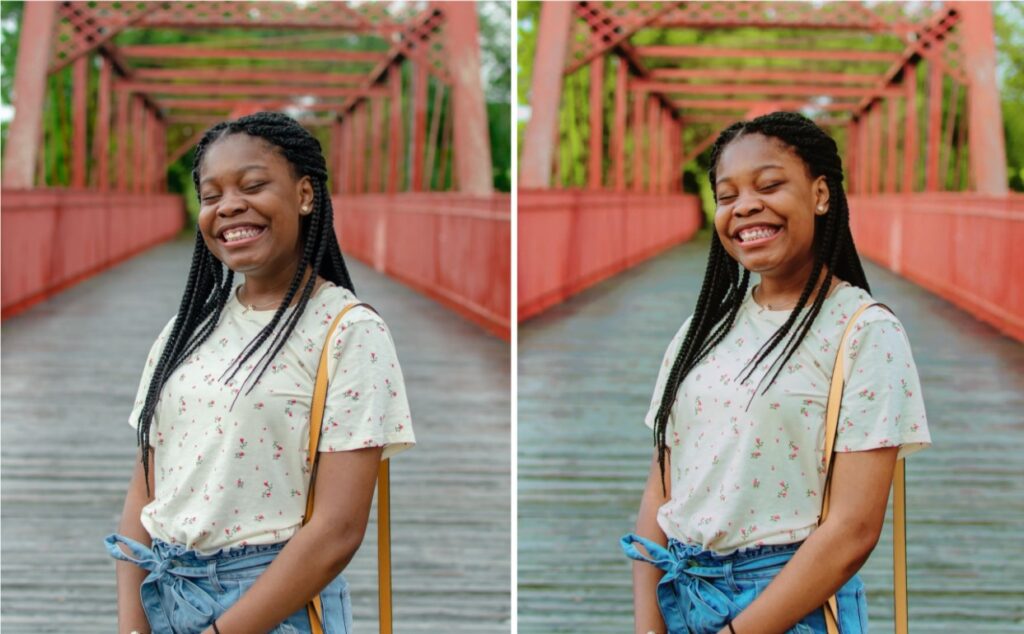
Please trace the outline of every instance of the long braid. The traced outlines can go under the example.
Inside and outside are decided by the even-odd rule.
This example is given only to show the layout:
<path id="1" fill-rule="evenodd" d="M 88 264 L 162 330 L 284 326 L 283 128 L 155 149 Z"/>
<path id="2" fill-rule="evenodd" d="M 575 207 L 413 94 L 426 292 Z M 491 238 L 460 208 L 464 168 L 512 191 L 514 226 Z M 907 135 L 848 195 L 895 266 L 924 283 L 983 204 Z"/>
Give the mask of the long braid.
<path id="1" fill-rule="evenodd" d="M 748 380 L 763 360 L 782 344 L 782 350 L 760 381 L 772 375 L 762 394 L 769 389 L 812 326 L 826 299 L 834 275 L 871 292 L 850 232 L 848 202 L 842 186 L 843 178 L 841 161 L 835 142 L 807 117 L 796 113 L 776 112 L 744 122 L 735 123 L 721 133 L 711 150 L 710 181 L 715 184 L 718 162 L 726 146 L 744 134 L 758 134 L 777 139 L 793 150 L 806 166 L 811 177 L 825 176 L 830 196 L 827 214 L 815 217 L 814 258 L 811 274 L 796 305 L 786 320 L 761 347 L 740 373 L 743 382 Z M 667 426 L 681 384 L 688 374 L 721 342 L 732 327 L 741 305 L 746 298 L 750 272 L 745 270 L 740 274 L 738 264 L 725 250 L 713 232 L 707 269 L 691 322 L 669 374 L 655 419 L 654 436 L 664 492 Z M 808 310 L 804 312 L 823 269 L 829 273 L 812 300 Z"/>
<path id="2" fill-rule="evenodd" d="M 192 176 L 198 194 L 202 162 L 209 148 L 220 139 L 233 134 L 245 134 L 265 140 L 289 162 L 296 177 L 310 177 L 314 193 L 312 213 L 300 219 L 300 238 L 302 250 L 295 276 L 272 319 L 246 346 L 220 378 L 228 383 L 245 363 L 271 336 L 275 335 L 254 368 L 243 384 L 251 382 L 247 394 L 251 391 L 295 328 L 309 301 L 318 276 L 354 292 L 354 288 L 337 240 L 333 222 L 333 207 L 326 185 L 328 173 L 320 142 L 293 119 L 280 113 L 260 112 L 233 121 L 220 123 L 209 129 L 197 145 Z M 153 415 L 163 387 L 175 369 L 206 341 L 214 330 L 233 289 L 234 272 L 224 266 L 207 248 L 201 232 L 197 230 L 192 262 L 180 306 L 149 383 L 144 404 L 138 420 L 137 433 L 148 492 L 150 432 Z M 308 267 L 312 270 L 293 311 L 285 318 Z"/>

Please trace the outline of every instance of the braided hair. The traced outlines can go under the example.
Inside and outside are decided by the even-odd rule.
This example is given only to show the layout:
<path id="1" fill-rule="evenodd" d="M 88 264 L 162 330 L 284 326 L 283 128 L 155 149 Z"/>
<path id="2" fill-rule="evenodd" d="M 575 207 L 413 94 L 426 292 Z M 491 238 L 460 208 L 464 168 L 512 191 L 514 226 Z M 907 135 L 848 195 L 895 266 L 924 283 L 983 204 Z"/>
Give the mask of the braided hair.
<path id="1" fill-rule="evenodd" d="M 327 186 L 328 171 L 319 141 L 293 119 L 281 113 L 259 112 L 232 121 L 220 123 L 208 130 L 197 145 L 193 165 L 192 176 L 198 193 L 201 166 L 207 151 L 217 141 L 233 134 L 246 134 L 266 141 L 288 161 L 296 178 L 309 177 L 313 188 L 313 212 L 300 218 L 299 238 L 303 248 L 295 275 L 272 319 L 247 345 L 224 373 L 229 382 L 248 359 L 273 335 L 272 339 L 252 372 L 258 372 L 245 394 L 251 391 L 293 331 L 307 304 L 318 276 L 355 292 L 335 234 L 332 203 Z M 152 417 L 162 388 L 175 369 L 207 339 L 216 326 L 233 287 L 234 272 L 224 266 L 207 248 L 201 231 L 197 230 L 192 262 L 185 288 L 176 317 L 152 376 L 137 426 L 137 439 L 142 452 L 141 459 L 149 493 L 149 440 Z M 301 294 L 295 310 L 284 316 L 297 292 Z M 308 267 L 313 270 L 307 282 L 299 288 Z"/>
<path id="2" fill-rule="evenodd" d="M 813 268 L 797 303 L 786 321 L 770 336 L 740 373 L 743 383 L 747 381 L 761 362 L 776 349 L 781 349 L 761 381 L 770 374 L 771 378 L 761 394 L 769 389 L 786 363 L 810 329 L 826 298 L 834 275 L 869 292 L 871 292 L 849 228 L 849 208 L 842 185 L 843 177 L 842 166 L 835 141 L 806 116 L 789 112 L 774 112 L 743 122 L 733 124 L 721 133 L 712 147 L 709 174 L 712 185 L 716 182 L 716 172 L 721 155 L 727 146 L 744 135 L 757 134 L 778 140 L 789 148 L 802 160 L 811 178 L 825 177 L 830 196 L 828 212 L 814 218 Z M 750 271 L 744 268 L 726 251 L 717 234 L 713 231 L 707 268 L 691 322 L 670 371 L 655 419 L 654 436 L 663 487 L 665 492 L 666 435 L 669 417 L 682 381 L 730 331 L 747 293 Z M 824 267 L 829 272 L 817 293 L 810 297 Z M 810 300 L 810 310 L 803 311 Z"/>

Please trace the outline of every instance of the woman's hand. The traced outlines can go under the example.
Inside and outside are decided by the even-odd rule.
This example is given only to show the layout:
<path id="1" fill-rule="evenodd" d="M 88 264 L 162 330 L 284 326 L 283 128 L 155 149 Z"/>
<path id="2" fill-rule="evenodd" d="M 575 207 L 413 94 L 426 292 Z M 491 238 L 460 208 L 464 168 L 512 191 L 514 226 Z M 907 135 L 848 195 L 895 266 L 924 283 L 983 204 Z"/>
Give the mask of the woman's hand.
<path id="1" fill-rule="evenodd" d="M 665 625 L 658 606 L 656 588 L 664 573 L 660 569 L 648 563 L 633 561 L 633 570 L 635 629 L 636 634 L 665 633 Z M 666 479 L 663 493 L 660 470 L 655 452 L 641 502 L 635 534 L 666 546 L 667 538 L 657 523 L 657 511 L 670 499 L 670 456 L 666 453 L 665 466 Z"/>
<path id="2" fill-rule="evenodd" d="M 297 532 L 253 585 L 227 612 L 217 619 L 218 628 L 224 634 L 267 632 L 305 605 L 345 568 L 361 544 L 369 516 L 382 448 L 377 447 L 350 451 L 321 453 L 317 470 L 313 518 Z M 203 634 L 215 634 L 211 626 Z"/>
<path id="3" fill-rule="evenodd" d="M 118 631 L 126 634 L 134 632 L 145 634 L 150 633 L 150 626 L 141 603 L 140 588 L 149 572 L 130 562 L 116 561 L 116 568 L 118 607 Z M 141 511 L 153 498 L 146 493 L 145 478 L 140 453 L 136 458 L 135 468 L 129 484 L 121 519 L 118 528 L 118 533 L 148 546 L 151 544 L 151 538 L 141 523 Z M 149 491 L 152 492 L 156 489 L 153 478 L 155 449 L 151 447 L 149 454 Z"/>
<path id="4" fill-rule="evenodd" d="M 877 543 L 882 528 L 897 455 L 897 447 L 865 451 L 836 453 L 831 486 L 829 513 L 824 523 L 814 531 L 760 596 L 732 622 L 737 634 L 773 634 L 785 632 L 808 614 L 824 605 L 826 601 L 862 567 Z M 719 634 L 732 634 L 726 627 Z"/>

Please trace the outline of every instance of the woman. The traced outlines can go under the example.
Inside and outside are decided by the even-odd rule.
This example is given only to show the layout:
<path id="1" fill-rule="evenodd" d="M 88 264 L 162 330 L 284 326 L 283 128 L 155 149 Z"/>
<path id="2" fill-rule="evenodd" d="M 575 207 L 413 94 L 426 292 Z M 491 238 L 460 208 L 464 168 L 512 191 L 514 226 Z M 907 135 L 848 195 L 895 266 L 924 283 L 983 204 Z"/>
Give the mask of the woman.
<path id="1" fill-rule="evenodd" d="M 856 574 L 878 541 L 896 460 L 930 444 L 917 372 L 899 319 L 881 307 L 867 308 L 854 325 L 845 358 L 846 379 L 831 485 L 831 506 L 826 520 L 818 527 L 825 473 L 823 462 L 825 405 L 835 354 L 849 319 L 860 306 L 874 302 L 849 230 L 849 212 L 842 184 L 842 169 L 835 142 L 805 116 L 780 111 L 730 126 L 713 145 L 710 175 L 717 205 L 708 266 L 697 306 L 668 346 L 645 423 L 654 430 L 656 447 L 634 534 L 622 538 L 624 551 L 634 560 L 634 600 L 636 631 L 744 634 L 784 632 L 826 632 L 821 607 L 836 591 L 843 634 L 866 631 L 867 617 L 863 583 Z M 750 272 L 759 273 L 760 283 L 748 291 Z"/>
<path id="2" fill-rule="evenodd" d="M 343 309 L 358 302 L 335 236 L 325 161 L 318 140 L 283 114 L 261 112 L 212 127 L 198 145 L 192 174 L 201 203 L 194 256 L 180 308 L 155 341 L 145 366 L 130 422 L 137 430 L 142 455 L 129 487 L 118 533 L 107 538 L 108 551 L 116 558 L 120 632 L 186 633 L 309 632 L 306 605 L 316 593 L 322 598 L 325 632 L 350 632 L 351 610 L 343 570 L 357 550 L 366 527 L 379 461 L 415 443 L 402 377 L 389 331 L 377 313 L 360 306 L 347 311 L 333 333 L 328 360 L 329 389 L 323 420 L 314 511 L 308 524 L 302 524 L 311 477 L 307 462 L 310 407 L 317 364 L 331 323 Z M 245 274 L 244 284 L 233 284 L 235 272 Z"/>

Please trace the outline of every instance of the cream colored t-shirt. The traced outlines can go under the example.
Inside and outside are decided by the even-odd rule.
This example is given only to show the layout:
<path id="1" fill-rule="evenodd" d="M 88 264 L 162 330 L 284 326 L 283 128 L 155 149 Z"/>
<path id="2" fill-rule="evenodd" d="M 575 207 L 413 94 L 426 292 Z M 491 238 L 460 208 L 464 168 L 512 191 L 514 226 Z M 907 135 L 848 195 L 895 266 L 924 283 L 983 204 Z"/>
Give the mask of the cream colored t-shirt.
<path id="1" fill-rule="evenodd" d="M 684 378 L 671 413 L 666 438 L 671 451 L 671 499 L 658 510 L 658 523 L 668 537 L 723 554 L 754 546 L 794 543 L 805 539 L 817 526 L 825 477 L 823 466 L 825 409 L 835 354 L 849 317 L 863 304 L 873 301 L 865 290 L 843 283 L 825 301 L 810 330 L 767 393 L 760 395 L 770 377 L 756 387 L 782 346 L 771 353 L 747 382 L 740 383 L 741 370 L 792 311 L 770 311 L 756 304 L 750 290 L 728 335 Z M 846 381 L 842 402 L 836 451 L 848 452 L 898 446 L 900 458 L 931 444 L 918 376 L 906 335 L 897 317 L 878 306 L 862 312 L 850 336 L 844 366 Z M 667 348 L 645 423 L 652 428 L 668 375 L 691 321 L 687 319 Z"/>
<path id="2" fill-rule="evenodd" d="M 274 310 L 252 311 L 241 305 L 233 291 L 213 332 L 201 346 L 174 371 L 161 392 L 150 429 L 150 443 L 155 449 L 155 499 L 142 510 L 142 523 L 152 537 L 207 554 L 227 548 L 287 541 L 299 528 L 303 518 L 310 475 L 306 465 L 310 405 L 319 357 L 332 320 L 345 305 L 358 301 L 350 291 L 326 281 L 310 299 L 293 332 L 251 392 L 245 395 L 256 374 L 243 384 L 270 343 L 268 339 L 227 384 L 219 380 L 223 372 L 273 315 Z M 402 374 L 390 334 L 382 318 L 368 309 L 350 309 L 335 330 L 328 359 L 329 386 L 319 451 L 332 452 L 383 446 L 385 459 L 415 443 Z M 153 345 L 145 365 L 129 424 L 136 427 L 151 377 L 174 321 L 173 316 Z"/>

